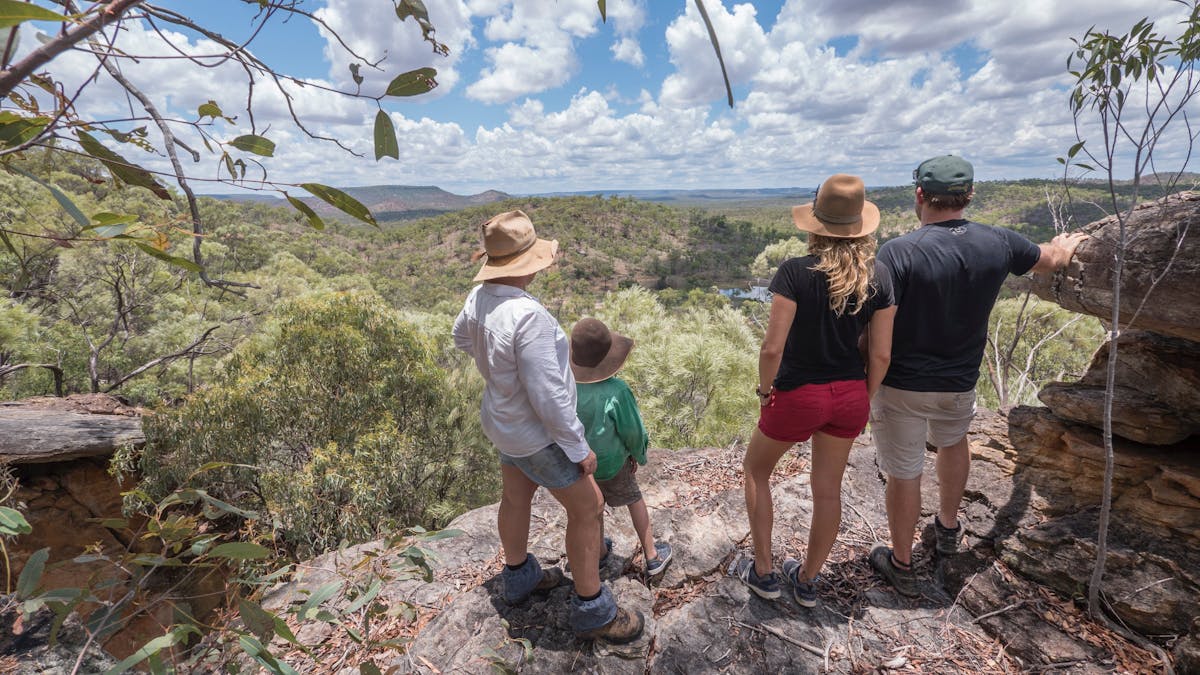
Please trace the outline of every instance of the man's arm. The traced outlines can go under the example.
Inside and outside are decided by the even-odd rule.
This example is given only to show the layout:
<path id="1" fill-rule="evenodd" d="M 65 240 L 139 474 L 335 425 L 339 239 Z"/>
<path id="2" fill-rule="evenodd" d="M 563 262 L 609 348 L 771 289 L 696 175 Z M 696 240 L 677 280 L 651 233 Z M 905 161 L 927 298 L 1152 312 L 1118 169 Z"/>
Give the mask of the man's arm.
<path id="1" fill-rule="evenodd" d="M 1066 267 L 1079 244 L 1090 236 L 1085 233 L 1079 232 L 1057 234 L 1050 242 L 1039 245 L 1041 253 L 1038 260 L 1029 271 L 1041 274 L 1049 274 Z"/>

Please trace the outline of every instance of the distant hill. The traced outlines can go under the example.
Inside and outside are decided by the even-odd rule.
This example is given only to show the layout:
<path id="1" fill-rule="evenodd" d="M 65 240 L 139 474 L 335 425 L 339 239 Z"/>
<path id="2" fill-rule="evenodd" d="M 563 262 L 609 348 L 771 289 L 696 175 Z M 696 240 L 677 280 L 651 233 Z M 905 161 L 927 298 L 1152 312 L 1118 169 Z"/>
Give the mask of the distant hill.
<path id="1" fill-rule="evenodd" d="M 765 200 L 776 200 L 793 201 L 797 203 L 811 201 L 814 188 L 789 187 L 784 188 L 730 189 L 698 189 L 692 190 L 674 189 L 652 190 L 598 190 L 548 193 L 533 195 L 543 197 L 598 196 L 612 196 L 633 198 L 642 201 L 658 202 L 679 206 L 696 206 L 700 207 L 733 202 L 757 202 Z"/>
<path id="2" fill-rule="evenodd" d="M 378 185 L 357 187 L 339 188 L 366 206 L 380 223 L 413 220 L 505 200 L 511 198 L 508 194 L 493 189 L 474 195 L 457 195 L 435 186 Z M 216 199 L 285 204 L 272 193 L 247 192 L 234 194 L 208 195 Z M 306 197 L 301 199 L 324 218 L 349 219 L 342 212 L 316 198 Z"/>

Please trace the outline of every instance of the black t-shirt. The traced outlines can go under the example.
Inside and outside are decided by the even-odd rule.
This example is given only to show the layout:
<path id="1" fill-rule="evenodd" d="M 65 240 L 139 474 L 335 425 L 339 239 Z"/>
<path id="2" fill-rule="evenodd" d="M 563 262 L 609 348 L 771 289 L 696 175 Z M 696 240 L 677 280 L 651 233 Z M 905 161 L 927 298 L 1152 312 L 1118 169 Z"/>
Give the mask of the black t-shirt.
<path id="1" fill-rule="evenodd" d="M 891 272 L 897 310 L 893 333 L 892 360 L 883 384 L 908 391 L 965 392 L 975 388 L 985 347 L 990 313 L 1007 274 L 1023 275 L 1035 265 L 1041 254 L 1038 246 L 1014 231 L 963 220 L 952 220 L 923 226 L 915 231 L 884 243 L 877 257 Z"/>
<path id="2" fill-rule="evenodd" d="M 849 312 L 854 306 L 852 297 L 845 313 L 838 317 L 829 307 L 828 281 L 825 273 L 812 269 L 820 260 L 812 255 L 787 260 L 780 266 L 769 287 L 770 291 L 797 302 L 796 314 L 789 329 L 779 370 L 774 381 L 775 388 L 782 391 L 794 389 L 801 385 L 865 379 L 865 367 L 857 345 L 859 336 L 875 311 L 895 304 L 889 275 L 886 269 L 876 263 L 868 299 L 863 308 L 854 315 Z"/>

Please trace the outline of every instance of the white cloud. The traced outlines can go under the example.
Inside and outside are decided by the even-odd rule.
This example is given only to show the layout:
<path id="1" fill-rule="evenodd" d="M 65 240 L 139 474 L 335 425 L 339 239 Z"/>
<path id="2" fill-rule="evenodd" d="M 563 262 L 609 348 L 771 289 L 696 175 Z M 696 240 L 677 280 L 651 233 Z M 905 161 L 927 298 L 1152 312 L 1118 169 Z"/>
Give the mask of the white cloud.
<path id="1" fill-rule="evenodd" d="M 703 21 L 694 5 L 688 2 L 686 13 L 673 21 L 666 31 L 666 39 L 670 52 L 670 61 L 676 68 L 676 72 L 668 76 L 662 84 L 661 101 L 664 105 L 685 107 L 724 99 L 724 86 L 719 65 Z M 749 81 L 767 61 L 767 41 L 753 5 L 747 4 L 735 5 L 731 14 L 720 2 L 706 2 L 706 9 L 717 33 L 726 70 L 731 82 L 736 85 Z"/>
<path id="2" fill-rule="evenodd" d="M 633 38 L 626 37 L 614 42 L 611 48 L 614 59 L 638 67 L 643 66 L 645 59 L 639 43 Z"/>
<path id="3" fill-rule="evenodd" d="M 460 77 L 457 67 L 463 52 L 472 42 L 469 10 L 461 0 L 448 0 L 427 3 L 430 20 L 436 31 L 433 38 L 449 47 L 449 56 L 435 55 L 431 44 L 424 40 L 421 29 L 413 17 L 400 22 L 397 18 L 394 5 L 390 0 L 331 0 L 326 6 L 316 10 L 313 14 L 324 22 L 341 38 L 340 42 L 329 30 L 319 30 L 326 42 L 324 53 L 330 64 L 330 77 L 338 86 L 353 91 L 354 85 L 349 67 L 351 63 L 360 62 L 360 74 L 365 78 L 361 90 L 368 93 L 381 93 L 396 75 L 422 67 L 434 67 L 438 72 L 439 87 L 425 99 L 430 100 L 446 94 L 454 88 Z M 361 58 L 373 63 L 380 60 L 377 67 L 364 65 L 347 51 L 342 42 Z"/>
<path id="4" fill-rule="evenodd" d="M 617 37 L 610 48 L 615 60 L 640 68 L 644 65 L 645 59 L 643 51 L 637 37 L 646 22 L 646 9 L 643 0 L 628 0 L 608 5 L 608 19 L 612 24 Z"/>
<path id="5" fill-rule="evenodd" d="M 486 103 L 505 103 L 524 95 L 533 94 L 564 85 L 579 67 L 573 39 L 592 36 L 600 19 L 595 3 L 585 0 L 523 0 L 519 2 L 474 1 L 468 5 L 475 16 L 486 18 L 483 34 L 489 41 L 502 43 L 484 50 L 490 64 L 466 90 L 467 97 Z"/>
<path id="6" fill-rule="evenodd" d="M 411 22 L 398 23 L 388 0 L 338 0 L 319 11 L 365 57 L 387 54 L 386 73 L 370 74 L 367 86 L 378 87 L 400 71 L 434 63 L 443 85 L 423 114 L 391 112 L 401 147 L 400 160 L 373 161 L 371 139 L 376 104 L 329 94 L 317 86 L 347 87 L 347 61 L 331 58 L 329 78 L 285 87 L 300 118 L 314 134 L 340 139 L 366 158 L 355 158 L 327 142 L 312 141 L 291 122 L 286 97 L 260 78 L 255 89 L 255 128 L 278 143 L 277 157 L 262 160 L 272 179 L 291 182 L 310 180 L 331 184 L 435 184 L 462 193 L 494 188 L 517 192 L 601 189 L 812 186 L 836 170 L 858 173 L 874 186 L 904 183 L 913 164 L 930 155 L 954 152 L 972 159 L 981 178 L 1051 176 L 1075 135 L 1066 101 L 1065 58 L 1071 42 L 1092 24 L 1124 31 L 1139 17 L 1138 8 L 1121 0 L 1015 0 L 1003 5 L 983 0 L 903 4 L 861 0 L 789 0 L 776 17 L 758 15 L 753 5 L 706 0 L 739 98 L 732 112 L 725 107 L 723 84 L 706 30 L 691 1 L 678 7 L 679 15 L 647 21 L 645 2 L 609 3 L 609 26 L 601 28 L 593 0 L 426 0 L 440 39 L 451 45 L 451 58 L 434 57 Z M 212 69 L 181 67 L 179 60 L 145 59 L 122 68 L 163 110 L 188 119 L 210 97 L 238 119 L 234 127 L 219 122 L 212 130 L 222 140 L 250 131 L 242 70 L 231 64 Z M 577 45 L 588 38 L 607 40 L 611 29 L 613 57 L 638 66 L 642 48 L 663 40 L 674 69 L 659 81 L 643 69 L 639 80 L 605 81 L 590 72 L 587 87 L 572 78 L 582 67 L 603 69 L 611 63 L 581 64 Z M 126 98 L 103 76 L 78 104 L 85 115 L 127 116 Z M 155 34 L 130 21 L 121 34 L 119 46 L 129 53 L 161 56 L 172 53 Z M 79 83 L 95 70 L 94 58 L 70 52 L 53 61 L 54 76 L 67 83 Z M 167 33 L 187 53 L 213 53 L 217 47 L 196 36 Z M 120 152 L 151 167 L 167 169 L 165 160 L 124 145 Z M 203 179 L 216 175 L 218 159 L 206 154 L 202 164 L 187 166 Z M 1163 3 L 1160 27 L 1174 35 L 1173 3 Z M 555 87 L 576 92 L 566 103 L 537 95 Z M 847 36 L 856 47 L 833 49 L 829 41 Z M 194 131 L 183 129 L 186 142 L 205 153 Z M 965 50 L 976 60 L 963 69 L 958 59 Z M 481 113 L 477 102 L 508 104 Z"/>

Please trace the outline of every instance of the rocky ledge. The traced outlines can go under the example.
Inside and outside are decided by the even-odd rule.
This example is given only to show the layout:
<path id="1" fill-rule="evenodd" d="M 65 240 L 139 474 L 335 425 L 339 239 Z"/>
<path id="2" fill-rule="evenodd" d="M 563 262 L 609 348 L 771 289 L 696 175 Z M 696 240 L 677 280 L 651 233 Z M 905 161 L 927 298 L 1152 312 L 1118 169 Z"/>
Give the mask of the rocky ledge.
<path id="1" fill-rule="evenodd" d="M 347 651 L 347 639 L 327 624 L 303 636 L 318 644 L 311 666 L 326 672 L 354 673 L 368 659 L 382 670 L 414 673 L 479 672 L 492 667 L 529 672 L 859 672 L 908 667 L 928 672 L 999 672 L 1055 670 L 1059 672 L 1158 672 L 1157 659 L 1088 618 L 1079 601 L 1094 556 L 1095 510 L 1065 480 L 1061 465 L 1086 459 L 1057 460 L 1059 445 L 1040 452 L 1018 452 L 1008 443 L 1009 419 L 983 410 L 971 433 L 975 458 L 965 511 L 968 552 L 937 561 L 931 547 L 932 490 L 926 493 L 924 543 L 915 551 L 926 594 L 916 601 L 903 598 L 871 572 L 866 556 L 873 541 L 886 538 L 882 480 L 869 441 L 855 446 L 844 482 L 844 516 L 841 534 L 822 576 L 820 607 L 806 610 L 788 597 L 764 602 L 726 573 L 733 559 L 748 552 L 749 541 L 741 485 L 741 448 L 651 453 L 650 465 L 638 473 L 658 536 L 673 543 L 676 557 L 662 579 L 646 582 L 634 534 L 624 508 L 607 515 L 607 531 L 615 541 L 614 554 L 603 572 L 622 602 L 640 609 L 648 619 L 645 637 L 626 647 L 576 641 L 567 630 L 568 585 L 517 607 L 506 606 L 499 595 L 499 549 L 493 505 L 464 514 L 450 525 L 464 534 L 428 545 L 441 559 L 433 582 L 413 580 L 389 584 L 381 595 L 388 604 L 411 603 L 416 617 L 383 630 L 375 639 L 411 639 L 407 650 Z M 1131 520 L 1112 531 L 1105 591 L 1119 615 L 1133 626 L 1159 637 L 1182 671 L 1200 664 L 1192 622 L 1200 613 L 1200 552 L 1177 539 L 1136 527 Z M 811 506 L 805 446 L 782 462 L 774 487 L 776 556 L 802 555 Z M 279 610 L 335 578 L 354 578 L 368 557 L 385 563 L 399 554 L 378 542 L 327 554 L 305 565 L 302 577 L 272 592 L 267 605 Z M 531 551 L 547 564 L 563 564 L 564 512 L 542 491 L 534 504 Z M 1146 493 L 1133 491 L 1125 498 L 1130 508 Z"/>

